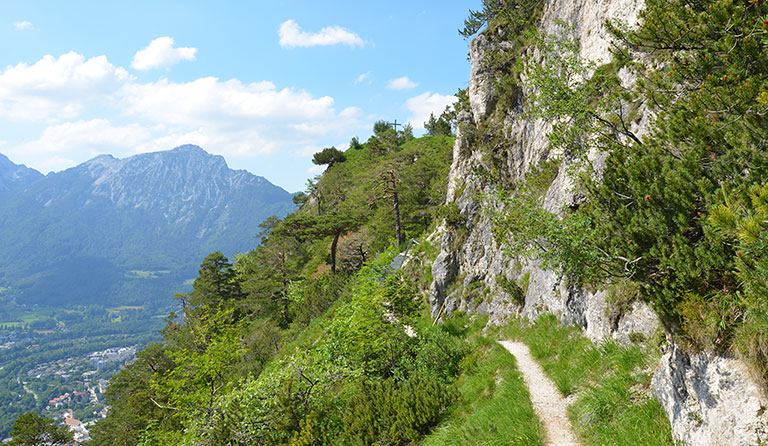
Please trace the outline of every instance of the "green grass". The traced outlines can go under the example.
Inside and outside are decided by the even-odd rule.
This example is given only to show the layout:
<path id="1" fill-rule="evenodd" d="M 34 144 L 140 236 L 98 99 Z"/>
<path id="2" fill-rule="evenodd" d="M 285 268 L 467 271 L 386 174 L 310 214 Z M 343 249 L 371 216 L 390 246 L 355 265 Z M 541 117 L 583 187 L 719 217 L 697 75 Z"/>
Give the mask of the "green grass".
<path id="1" fill-rule="evenodd" d="M 522 320 L 513 320 L 501 331 L 504 338 L 521 340 L 529 346 L 532 354 L 564 395 L 576 394 L 576 400 L 569 408 L 569 417 L 584 446 L 627 445 L 639 445 L 650 446 L 673 445 L 669 423 L 659 403 L 650 396 L 650 386 L 651 374 L 660 354 L 658 349 L 649 344 L 623 346 L 609 340 L 599 346 L 592 344 L 576 326 L 563 327 L 553 315 L 545 315 L 532 323 Z"/>
<path id="2" fill-rule="evenodd" d="M 528 391 L 517 369 L 514 357 L 492 339 L 478 334 L 473 341 L 472 353 L 462 360 L 462 371 L 458 383 L 459 389 L 462 396 L 461 403 L 448 420 L 422 441 L 422 446 L 481 445 L 541 445 L 544 437 L 544 431 L 532 408 Z"/>
<path id="3" fill-rule="evenodd" d="M 9 305 L 3 308 L 6 312 L 0 319 L 0 324 L 16 327 L 22 327 L 29 323 L 51 319 L 53 318 L 55 311 L 50 308 L 37 308 L 33 310 L 23 310 Z"/>

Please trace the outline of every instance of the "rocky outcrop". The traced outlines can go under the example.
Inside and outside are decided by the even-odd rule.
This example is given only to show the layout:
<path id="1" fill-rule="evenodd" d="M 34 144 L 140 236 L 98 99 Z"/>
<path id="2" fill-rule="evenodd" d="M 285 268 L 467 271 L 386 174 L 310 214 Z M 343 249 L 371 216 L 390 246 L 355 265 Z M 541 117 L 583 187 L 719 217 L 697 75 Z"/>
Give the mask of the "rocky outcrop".
<path id="1" fill-rule="evenodd" d="M 433 316 L 455 309 L 476 311 L 489 314 L 492 322 L 499 322 L 512 313 L 532 317 L 544 312 L 556 313 L 563 321 L 582 325 L 591 339 L 597 340 L 612 334 L 619 339 L 628 339 L 630 332 L 626 330 L 649 332 L 657 328 L 657 320 L 641 319 L 649 326 L 639 329 L 640 320 L 616 326 L 607 320 L 606 292 L 581 289 L 574 286 L 556 272 L 542 268 L 536 261 L 509 257 L 493 238 L 488 212 L 497 206 L 490 194 L 493 190 L 482 170 L 488 166 L 482 152 L 473 142 L 473 135 L 479 128 L 496 126 L 506 138 L 504 170 L 510 181 L 523 178 L 539 161 L 563 154 L 551 153 L 547 138 L 549 124 L 540 120 L 526 119 L 521 109 L 514 109 L 501 116 L 497 112 L 496 75 L 486 62 L 490 55 L 512 50 L 511 45 L 492 36 L 480 35 L 470 44 L 471 76 L 469 87 L 470 112 L 460 115 L 446 201 L 456 204 L 464 222 L 459 227 L 443 227 L 442 249 L 432 269 L 434 279 L 429 293 Z M 633 23 L 642 3 L 638 0 L 556 0 L 546 2 L 539 27 L 549 32 L 562 32 L 562 28 L 556 29 L 555 18 L 573 25 L 572 31 L 581 41 L 581 57 L 596 61 L 609 59 L 608 40 L 602 23 L 610 19 L 619 19 Z M 574 205 L 580 199 L 572 190 L 566 160 L 560 166 L 556 177 L 542 199 L 543 207 L 553 212 L 561 212 L 564 206 Z M 477 289 L 479 281 L 484 292 L 466 293 L 467 286 Z M 514 283 L 519 289 L 513 290 L 500 284 Z M 593 161 L 599 164 L 603 159 L 595 154 Z"/>
<path id="2" fill-rule="evenodd" d="M 612 338 L 624 344 L 652 337 L 660 328 L 659 319 L 649 306 L 639 301 L 624 303 L 618 308 L 611 303 L 608 290 L 583 289 L 535 260 L 508 256 L 492 237 L 489 212 L 497 208 L 487 174 L 488 164 L 481 146 L 488 141 L 482 133 L 490 128 L 502 132 L 505 141 L 502 147 L 494 147 L 495 153 L 504 152 L 502 171 L 509 183 L 523 179 L 538 162 L 555 156 L 562 159 L 557 175 L 541 198 L 542 207 L 558 214 L 567 206 L 576 206 L 582 198 L 572 191 L 567 157 L 550 152 L 547 136 L 550 127 L 547 122 L 529 119 L 514 105 L 501 116 L 498 110 L 497 80 L 485 62 L 490 55 L 510 50 L 510 45 L 492 36 L 480 35 L 469 45 L 472 68 L 469 86 L 470 111 L 460 114 L 448 186 L 447 203 L 456 206 L 460 217 L 438 229 L 442 236 L 441 251 L 433 265 L 429 300 L 433 317 L 437 318 L 456 310 L 488 314 L 490 323 L 501 322 L 512 314 L 532 318 L 542 313 L 554 313 L 564 323 L 580 325 L 593 342 Z M 765 418 L 766 398 L 736 360 L 710 355 L 685 355 L 673 346 L 662 359 L 653 380 L 653 389 L 669 417 L 675 437 L 689 445 L 743 445 L 765 441 L 768 422 Z M 642 0 L 547 0 L 538 27 L 550 33 L 557 32 L 554 19 L 561 19 L 573 27 L 569 30 L 580 40 L 580 57 L 595 61 L 609 59 L 609 40 L 602 23 L 615 18 L 633 26 L 643 5 Z M 641 134 L 648 128 L 649 114 L 645 113 L 635 122 L 633 132 Z M 601 172 L 605 154 L 591 153 L 587 156 L 597 172 Z M 630 73 L 621 70 L 617 75 L 625 85 L 635 81 Z M 522 82 L 522 97 L 530 93 Z"/>
<path id="3" fill-rule="evenodd" d="M 668 353 L 663 355 L 652 382 L 655 395 L 662 404 L 671 422 L 673 437 L 688 446 L 703 445 L 727 445 L 742 446 L 762 444 L 768 439 L 768 398 L 762 389 L 753 382 L 743 364 L 737 360 L 711 354 L 685 354 L 673 345 Z"/>

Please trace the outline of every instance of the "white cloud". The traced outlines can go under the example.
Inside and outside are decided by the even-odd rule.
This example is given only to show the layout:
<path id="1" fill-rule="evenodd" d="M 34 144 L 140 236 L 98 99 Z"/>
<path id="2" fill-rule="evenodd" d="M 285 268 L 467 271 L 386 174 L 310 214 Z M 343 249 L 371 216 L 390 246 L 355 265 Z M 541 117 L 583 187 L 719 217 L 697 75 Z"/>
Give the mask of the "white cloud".
<path id="1" fill-rule="evenodd" d="M 88 103 L 104 105 L 105 97 L 113 93 L 133 78 L 122 68 L 115 67 L 103 55 L 86 60 L 84 56 L 71 51 L 57 58 L 47 55 L 31 66 L 21 62 L 0 72 L 0 115 L 15 120 L 33 120 L 51 118 L 74 118 Z"/>
<path id="2" fill-rule="evenodd" d="M 386 88 L 397 90 L 410 89 L 414 88 L 418 86 L 418 84 L 412 81 L 406 76 L 398 78 L 389 81 Z"/>
<path id="3" fill-rule="evenodd" d="M 355 82 L 355 84 L 359 84 L 366 80 L 367 79 L 369 79 L 372 73 L 373 72 L 369 71 L 368 72 L 360 74 L 356 79 Z"/>
<path id="4" fill-rule="evenodd" d="M 14 22 L 13 24 L 16 30 L 34 30 L 35 28 L 33 24 L 31 22 L 27 21 L 21 21 L 19 22 Z"/>
<path id="5" fill-rule="evenodd" d="M 226 80 L 208 77 L 186 82 L 176 82 L 166 79 L 148 83 L 139 82 L 122 68 L 115 67 L 103 56 L 86 60 L 82 55 L 72 52 L 58 57 L 46 56 L 33 65 L 20 64 L 0 71 L 0 124 L 8 123 L 8 118 L 35 121 L 43 128 L 34 140 L 12 141 L 3 147 L 3 153 L 13 154 L 15 160 L 45 171 L 64 169 L 104 152 L 123 157 L 142 152 L 164 150 L 186 143 L 197 144 L 211 152 L 223 155 L 234 163 L 251 165 L 258 156 L 281 153 L 298 162 L 305 163 L 315 150 L 307 155 L 300 148 L 343 141 L 367 126 L 363 112 L 357 107 L 335 109 L 333 97 L 313 95 L 301 89 L 281 88 L 268 81 L 246 83 L 236 79 Z"/>
<path id="6" fill-rule="evenodd" d="M 174 39 L 166 36 L 153 39 L 148 46 L 138 51 L 133 58 L 131 66 L 137 70 L 146 70 L 164 67 L 169 67 L 178 63 L 184 60 L 195 60 L 197 49 L 190 47 L 178 47 L 174 48 Z"/>
<path id="7" fill-rule="evenodd" d="M 406 107 L 411 113 L 409 121 L 416 129 L 424 129 L 424 124 L 429 118 L 431 112 L 438 116 L 444 111 L 445 107 L 451 105 L 456 101 L 456 97 L 452 95 L 442 95 L 435 93 L 427 92 L 408 99 L 405 104 Z"/>
<path id="8" fill-rule="evenodd" d="M 285 48 L 304 47 L 325 46 L 341 44 L 353 47 L 363 47 L 366 43 L 360 36 L 341 27 L 337 26 L 324 27 L 318 33 L 310 33 L 303 31 L 299 25 L 293 20 L 288 20 L 282 23 L 278 31 L 280 45 Z"/>
<path id="9" fill-rule="evenodd" d="M 125 85 L 120 93 L 126 112 L 133 115 L 146 117 L 158 122 L 193 125 L 204 125 L 213 120 L 234 125 L 247 121 L 258 120 L 265 123 L 284 123 L 293 124 L 316 120 L 325 121 L 332 119 L 335 113 L 332 107 L 334 99 L 328 96 L 316 98 L 305 91 L 286 88 L 279 91 L 272 82 L 265 81 L 246 84 L 236 79 L 221 81 L 214 77 L 207 77 L 184 83 L 178 83 L 163 79 L 154 83 L 140 84 L 134 83 Z"/>
<path id="10" fill-rule="evenodd" d="M 154 83 L 140 84 L 136 83 L 126 84 L 119 93 L 119 103 L 127 115 L 139 121 L 147 121 L 165 126 L 157 133 L 164 136 L 154 138 L 151 146 L 141 147 L 141 151 L 166 149 L 182 143 L 191 143 L 217 150 L 228 158 L 245 158 L 314 145 L 319 141 L 347 136 L 360 125 L 362 114 L 360 109 L 351 106 L 340 111 L 333 108 L 334 100 L 330 97 L 315 97 L 305 91 L 287 88 L 279 89 L 271 82 L 264 81 L 246 84 L 236 79 L 225 81 L 210 77 L 183 83 L 177 83 L 164 79 Z"/>
<path id="11" fill-rule="evenodd" d="M 90 155 L 94 155 L 107 152 L 114 152 L 115 148 L 119 149 L 116 153 L 126 153 L 135 147 L 151 138 L 151 134 L 149 130 L 137 124 L 115 126 L 109 121 L 105 119 L 95 119 L 86 121 L 82 120 L 73 122 L 68 122 L 47 127 L 38 139 L 13 148 L 12 153 L 39 154 L 64 154 L 74 151 L 88 151 Z"/>

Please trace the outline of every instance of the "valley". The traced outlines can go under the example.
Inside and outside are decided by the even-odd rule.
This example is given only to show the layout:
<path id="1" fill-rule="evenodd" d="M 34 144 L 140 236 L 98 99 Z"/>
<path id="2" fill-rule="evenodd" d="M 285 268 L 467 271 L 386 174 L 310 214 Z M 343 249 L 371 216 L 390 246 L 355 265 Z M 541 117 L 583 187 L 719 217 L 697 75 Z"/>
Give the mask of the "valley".
<path id="1" fill-rule="evenodd" d="M 291 194 L 250 173 L 229 169 L 222 157 L 211 155 L 196 146 L 184 146 L 171 150 L 121 159 L 102 155 L 70 170 L 44 175 L 0 156 L 0 244 L 5 248 L 0 263 L 0 401 L 0 437 L 5 437 L 17 415 L 30 411 L 62 417 L 48 405 L 55 397 L 76 392 L 101 395 L 105 382 L 134 356 L 93 366 L 87 358 L 109 349 L 130 348 L 134 351 L 159 340 L 167 316 L 182 307 L 173 294 L 189 292 L 201 259 L 211 251 L 224 250 L 230 256 L 256 247 L 260 221 L 272 215 L 283 215 L 295 206 Z M 93 420 L 104 406 L 103 398 L 82 398 L 68 408 L 81 421 Z"/>
<path id="2" fill-rule="evenodd" d="M 99 413 L 105 406 L 103 396 L 109 378 L 134 359 L 136 351 L 147 344 L 160 340 L 159 331 L 163 326 L 163 320 L 174 306 L 148 308 L 140 307 L 106 308 L 94 305 L 77 306 L 66 308 L 23 306 L 4 302 L 0 307 L 3 316 L 0 324 L 0 403 L 5 408 L 0 416 L 0 436 L 5 436 L 17 416 L 28 411 L 34 411 L 63 420 L 65 411 L 69 411 L 72 418 L 85 422 L 101 418 Z M 54 399 L 66 394 L 74 395 L 51 403 Z M 78 398 L 76 392 L 84 392 Z"/>

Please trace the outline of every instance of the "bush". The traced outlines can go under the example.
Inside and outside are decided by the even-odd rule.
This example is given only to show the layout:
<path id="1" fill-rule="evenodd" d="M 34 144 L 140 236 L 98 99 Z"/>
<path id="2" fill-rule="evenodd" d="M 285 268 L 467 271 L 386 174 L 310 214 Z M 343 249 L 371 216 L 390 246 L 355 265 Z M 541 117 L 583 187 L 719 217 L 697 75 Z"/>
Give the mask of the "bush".
<path id="1" fill-rule="evenodd" d="M 427 373 L 418 373 L 411 376 L 408 380 L 399 382 L 391 378 L 382 380 L 363 381 L 359 383 L 345 413 L 343 420 L 350 443 L 367 445 L 376 444 L 404 444 L 417 441 L 433 427 L 437 425 L 458 397 L 455 387 L 444 383 L 438 378 Z"/>

